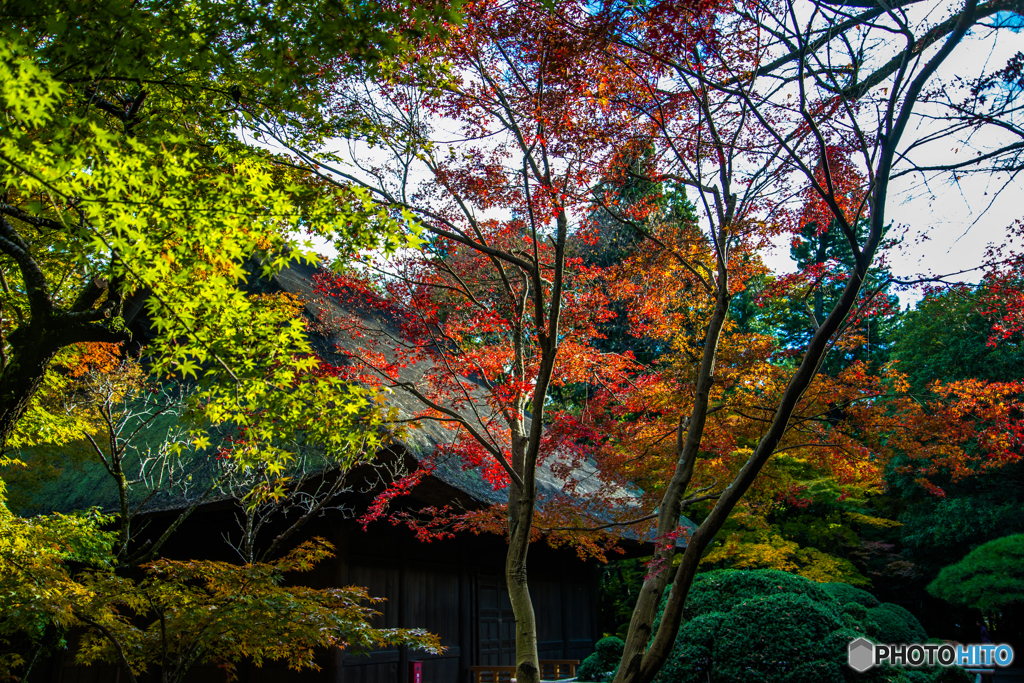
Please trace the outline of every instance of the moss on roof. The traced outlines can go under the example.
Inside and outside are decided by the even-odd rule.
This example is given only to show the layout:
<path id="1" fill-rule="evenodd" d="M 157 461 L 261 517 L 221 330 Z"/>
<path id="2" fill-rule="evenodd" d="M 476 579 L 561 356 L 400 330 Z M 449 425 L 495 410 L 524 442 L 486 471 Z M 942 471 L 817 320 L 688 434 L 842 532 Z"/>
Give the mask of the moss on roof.
<path id="1" fill-rule="evenodd" d="M 21 508 L 31 512 L 80 510 L 95 507 L 113 511 L 117 505 L 117 493 L 113 480 L 94 456 L 85 458 L 83 444 L 73 444 L 62 451 L 46 448 L 31 450 L 23 456 L 37 464 L 45 461 L 64 460 L 51 479 L 32 483 L 11 473 L 11 489 Z M 349 305 L 313 292 L 313 277 L 318 270 L 315 265 L 297 264 L 259 285 L 265 291 L 284 291 L 295 295 L 304 301 L 307 315 L 316 321 L 322 313 L 348 315 L 355 312 L 363 318 L 362 324 L 398 334 L 392 323 L 381 316 L 355 311 Z M 433 476 L 483 505 L 507 503 L 507 491 L 495 488 L 482 477 L 479 468 L 465 468 L 454 459 L 437 459 Z M 400 446 L 417 461 L 432 454 L 439 444 L 451 442 L 452 432 L 436 422 L 426 421 L 404 432 Z M 318 354 L 333 363 L 343 363 L 345 348 L 355 349 L 355 342 L 346 335 L 325 336 L 321 333 L 312 333 L 311 341 Z M 213 481 L 212 453 L 189 453 L 182 464 L 189 476 L 196 478 L 196 485 Z M 159 418 L 140 434 L 140 448 L 156 448 L 171 430 L 180 425 L 175 417 L 169 415 Z M 563 481 L 554 475 L 548 466 L 540 465 L 537 475 L 539 504 L 561 494 Z M 399 419 L 410 419 L 420 412 L 421 404 L 410 394 L 397 389 L 388 395 L 389 405 L 397 410 Z M 173 509 L 187 506 L 189 499 L 178 491 L 163 491 L 145 502 L 145 510 Z M 582 506 L 604 486 L 598 476 L 583 476 L 575 489 Z M 402 380 L 417 381 L 430 367 L 422 363 L 402 369 Z M 635 495 L 622 489 L 619 493 L 623 506 L 635 506 Z M 305 467 L 316 464 L 314 455 Z M 321 471 L 326 472 L 329 467 L 325 461 Z M 592 474 L 597 474 L 596 468 L 591 465 Z"/>

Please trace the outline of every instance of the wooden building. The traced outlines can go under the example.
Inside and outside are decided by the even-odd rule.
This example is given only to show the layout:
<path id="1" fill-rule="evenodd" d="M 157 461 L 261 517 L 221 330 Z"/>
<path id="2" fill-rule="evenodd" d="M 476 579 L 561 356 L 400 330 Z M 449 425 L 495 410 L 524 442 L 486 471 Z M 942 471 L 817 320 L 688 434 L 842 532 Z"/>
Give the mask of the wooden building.
<path id="1" fill-rule="evenodd" d="M 373 625 L 385 628 L 423 628 L 438 635 L 446 650 L 440 656 L 399 648 L 355 656 L 342 652 L 325 653 L 321 671 L 297 673 L 269 663 L 260 668 L 240 667 L 240 683 L 328 682 L 333 683 L 412 683 L 408 675 L 410 662 L 421 662 L 423 683 L 469 683 L 471 665 L 515 665 L 514 618 L 504 582 L 505 538 L 492 534 L 459 533 L 451 539 L 420 542 L 408 528 L 383 521 L 372 522 L 365 530 L 353 519 L 328 515 L 312 522 L 303 531 L 303 537 L 321 536 L 334 543 L 337 555 L 301 577 L 302 583 L 315 587 L 354 585 L 366 586 L 370 595 L 386 598 Z M 555 549 L 539 542 L 529 549 L 529 583 L 537 618 L 540 659 L 585 659 L 601 636 L 597 629 L 596 601 L 598 562 L 580 560 L 572 549 Z M 219 533 L 235 524 L 232 509 L 212 504 L 176 534 L 164 553 L 170 557 L 223 555 L 225 547 Z M 443 497 L 460 504 L 467 502 L 465 492 L 454 490 L 440 480 L 428 477 L 415 489 L 407 506 L 434 504 Z M 198 668 L 193 679 L 198 683 L 223 682 L 223 673 L 213 668 Z M 65 668 L 65 675 L 55 678 L 55 683 L 93 683 Z M 639 543 L 626 542 L 633 553 L 643 550 Z"/>
<path id="2" fill-rule="evenodd" d="M 239 683 L 412 683 L 408 674 L 411 662 L 421 661 L 423 683 L 470 683 L 470 666 L 492 664 L 515 665 L 514 619 L 503 577 L 506 543 L 499 535 L 462 533 L 453 538 L 426 543 L 417 541 L 410 529 L 374 521 L 365 531 L 351 519 L 338 519 L 327 516 L 310 524 L 303 537 L 322 536 L 336 545 L 336 556 L 300 577 L 303 584 L 317 587 L 353 585 L 366 586 L 370 595 L 386 598 L 373 625 L 385 628 L 423 628 L 438 635 L 446 651 L 436 656 L 402 648 L 383 650 L 364 655 L 352 655 L 338 651 L 323 654 L 320 672 L 295 672 L 268 662 L 261 668 L 239 665 Z M 597 563 L 581 561 L 571 549 L 553 549 L 540 542 L 531 548 L 529 558 L 530 588 L 536 613 L 540 659 L 582 659 L 592 652 L 599 635 L 596 616 Z M 198 513 L 178 532 L 164 554 L 170 557 L 227 558 L 220 532 L 234 524 L 231 510 L 214 505 Z M 52 664 L 50 673 L 37 679 L 61 683 L 114 683 L 122 680 L 114 667 L 79 667 L 69 653 Z M 223 683 L 226 674 L 216 667 L 196 667 L 189 678 L 197 683 Z"/>
<path id="3" fill-rule="evenodd" d="M 421 543 L 408 528 L 377 520 L 365 529 L 349 515 L 336 512 L 315 519 L 302 529 L 302 538 L 321 536 L 335 544 L 337 556 L 301 577 L 302 582 L 313 587 L 356 585 L 367 587 L 371 596 L 386 598 L 375 626 L 419 628 L 438 634 L 446 651 L 434 656 L 402 648 L 355 656 L 341 651 L 324 654 L 321 671 L 297 673 L 269 663 L 261 668 L 242 665 L 238 670 L 240 683 L 284 683 L 288 681 L 319 681 L 335 683 L 410 683 L 410 663 L 420 661 L 424 683 L 470 683 L 470 666 L 515 664 L 514 620 L 503 577 L 507 545 L 503 536 L 462 532 L 454 538 Z M 537 542 L 529 553 L 529 584 L 537 618 L 540 659 L 585 659 L 599 638 L 596 609 L 597 561 L 582 561 L 571 548 L 555 549 Z M 506 501 L 507 491 L 497 491 L 474 469 L 463 469 L 461 463 L 440 461 L 402 504 L 409 508 L 446 505 L 469 510 Z M 222 536 L 224 530 L 235 528 L 236 502 L 215 496 L 195 512 L 161 552 L 170 558 L 232 559 Z M 102 471 L 72 473 L 78 482 L 62 489 L 60 481 L 50 488 L 56 509 L 79 509 L 95 505 L 112 508 L 111 486 L 102 482 Z M 434 422 L 411 432 L 386 456 L 410 469 L 449 434 Z M 276 277 L 270 287 L 296 294 L 306 301 L 311 317 L 341 304 L 315 297 L 310 286 L 313 267 L 298 266 Z M 102 683 L 118 681 L 116 668 L 78 667 L 67 656 L 52 663 L 47 679 L 55 683 Z M 160 528 L 160 518 L 174 515 L 185 503 L 155 495 L 150 506 L 154 529 Z M 540 500 L 561 491 L 561 483 L 546 466 L 537 473 Z M 224 681 L 224 672 L 214 667 L 197 667 L 189 678 L 199 683 Z M 323 337 L 313 340 L 320 353 L 338 363 L 339 339 Z M 402 417 L 419 412 L 415 399 L 397 394 L 391 398 Z M 627 557 L 651 552 L 646 544 L 626 539 Z M 597 476 L 576 490 L 583 506 L 590 486 L 600 486 Z M 355 509 L 369 501 L 365 496 L 351 504 Z M 409 368 L 412 377 L 423 368 Z M 91 476 L 98 477 L 94 486 L 87 482 Z"/>
<path id="4" fill-rule="evenodd" d="M 239 665 L 239 683 L 410 683 L 410 662 L 421 662 L 423 683 L 469 683 L 471 665 L 515 665 L 514 617 L 504 582 L 505 539 L 499 535 L 462 532 L 448 539 L 420 542 L 409 528 L 382 521 L 373 522 L 365 529 L 349 516 L 338 513 L 313 520 L 302 530 L 302 538 L 323 537 L 335 545 L 336 555 L 300 577 L 303 584 L 315 587 L 355 585 L 367 587 L 370 596 L 386 598 L 373 625 L 384 628 L 423 628 L 438 635 L 446 651 L 436 656 L 399 647 L 357 656 L 338 651 L 323 654 L 320 671 L 295 672 L 268 662 L 261 668 Z M 598 562 L 580 560 L 573 549 L 554 549 L 541 542 L 531 547 L 529 557 L 529 583 L 537 620 L 540 659 L 585 659 L 599 638 L 596 609 Z M 234 506 L 222 500 L 195 512 L 165 545 L 163 555 L 172 558 L 232 559 L 221 533 L 237 526 Z M 38 679 L 59 683 L 119 683 L 115 667 L 79 667 L 68 653 L 52 663 L 47 675 Z M 428 477 L 412 492 L 407 508 L 445 501 L 459 505 L 471 504 L 468 494 L 435 477 Z M 223 683 L 226 674 L 217 667 L 195 667 L 189 679 L 198 683 Z M 644 552 L 643 544 L 624 540 L 629 555 Z M 166 509 L 153 515 L 155 534 L 162 516 L 171 517 L 175 510 Z"/>

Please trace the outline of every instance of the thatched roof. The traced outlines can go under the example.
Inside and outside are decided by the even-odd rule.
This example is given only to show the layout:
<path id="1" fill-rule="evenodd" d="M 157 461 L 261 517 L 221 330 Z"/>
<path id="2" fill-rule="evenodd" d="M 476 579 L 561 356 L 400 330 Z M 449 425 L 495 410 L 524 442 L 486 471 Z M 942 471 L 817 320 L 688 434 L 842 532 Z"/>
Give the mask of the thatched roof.
<path id="1" fill-rule="evenodd" d="M 295 295 L 305 302 L 307 313 L 314 319 L 357 315 L 360 328 L 381 331 L 381 338 L 399 338 L 401 333 L 394 321 L 385 313 L 363 309 L 354 301 L 340 301 L 335 298 L 323 296 L 314 291 L 314 276 L 317 272 L 317 266 L 298 264 L 276 276 L 273 281 L 281 290 Z M 466 468 L 455 458 L 437 458 L 433 477 L 484 505 L 507 503 L 507 490 L 497 490 L 481 476 L 479 468 Z M 415 458 L 422 459 L 433 453 L 439 445 L 449 443 L 453 437 L 453 431 L 435 421 L 425 420 L 403 437 L 402 444 L 407 452 Z M 592 463 L 584 463 L 574 471 L 575 486 L 573 495 L 581 512 L 587 511 L 590 501 L 609 497 L 608 484 L 600 478 L 597 467 Z M 313 341 L 319 354 L 332 362 L 345 362 L 345 351 L 358 354 L 358 344 L 346 334 L 329 333 L 321 327 L 321 336 Z M 562 493 L 565 481 L 554 474 L 549 464 L 545 463 L 538 466 L 536 475 L 539 506 Z M 423 411 L 423 405 L 416 397 L 396 387 L 388 397 L 388 404 L 397 409 L 399 419 L 411 419 Z M 430 368 L 426 363 L 403 367 L 399 372 L 401 382 L 417 383 Z M 623 507 L 636 507 L 636 495 L 617 486 L 610 497 L 621 500 Z M 479 400 L 476 406 L 480 419 L 489 419 L 485 401 Z M 595 518 L 610 522 L 607 513 L 597 510 L 592 513 Z M 464 410 L 462 414 L 468 421 L 479 423 L 476 415 Z M 693 529 L 697 526 L 683 517 L 684 524 Z M 624 535 L 636 539 L 635 534 L 628 531 Z M 393 353 L 390 357 L 385 349 L 387 360 L 394 360 Z"/>
<path id="2" fill-rule="evenodd" d="M 112 480 L 95 458 L 82 457 L 62 471 L 56 479 L 45 484 L 27 507 L 36 511 L 68 511 L 96 507 L 111 511 L 116 510 L 117 496 Z M 257 285 L 263 291 L 285 291 L 303 300 L 310 320 L 358 315 L 360 326 L 396 336 L 400 334 L 396 325 L 379 311 L 362 310 L 352 301 L 343 302 L 315 293 L 313 279 L 318 269 L 314 265 L 298 264 Z M 460 494 L 463 502 L 483 506 L 507 502 L 507 490 L 495 488 L 483 478 L 478 468 L 464 468 L 456 458 L 436 458 L 433 476 L 436 480 L 432 497 Z M 420 461 L 435 453 L 438 446 L 452 441 L 453 432 L 437 421 L 424 420 L 404 432 L 392 454 Z M 312 344 L 319 355 L 333 364 L 345 364 L 347 351 L 356 352 L 356 344 L 348 335 L 331 332 L 322 325 L 313 325 Z M 584 464 L 574 475 L 579 482 L 574 491 L 582 512 L 587 506 L 587 500 L 607 496 L 606 486 L 593 464 Z M 189 505 L 189 496 L 180 488 L 173 491 L 163 491 L 140 503 L 146 511 L 175 510 Z M 204 456 L 183 464 L 181 475 L 191 478 L 193 493 L 202 489 L 202 483 L 213 481 L 212 459 Z M 408 420 L 422 412 L 422 405 L 415 396 L 397 388 L 388 396 L 388 404 L 397 411 L 399 419 Z M 537 471 L 538 496 L 540 504 L 562 493 L 564 483 L 545 463 Z M 175 418 L 161 418 L 140 437 L 156 446 L 176 425 Z M 430 367 L 422 363 L 401 369 L 401 381 L 416 383 Z M 319 468 L 325 475 L 331 466 L 325 461 L 319 466 L 315 454 L 305 454 L 304 471 Z M 625 507 L 635 506 L 635 496 L 623 488 L 615 493 Z M 227 496 L 216 494 L 204 499 L 207 504 Z M 432 486 L 428 480 L 421 487 Z M 599 519 L 607 516 L 597 512 Z"/>
<path id="3" fill-rule="evenodd" d="M 324 297 L 313 290 L 313 277 L 317 271 L 314 265 L 296 265 L 276 276 L 273 281 L 283 290 L 295 295 L 305 302 L 308 313 L 312 318 L 358 315 L 361 328 L 382 330 L 382 337 L 400 337 L 401 333 L 395 324 L 382 313 L 358 309 L 351 301 L 343 303 L 332 297 Z M 438 459 L 435 474 L 438 478 L 483 503 L 490 504 L 507 502 L 506 490 L 495 490 L 492 485 L 483 479 L 478 469 L 464 469 L 459 461 Z M 402 444 L 412 456 L 421 459 L 432 453 L 439 445 L 450 443 L 453 437 L 452 431 L 436 421 L 424 420 L 402 438 Z M 320 337 L 314 340 L 318 352 L 333 362 L 345 362 L 344 352 L 358 353 L 358 345 L 349 335 L 334 334 L 329 337 Z M 400 388 L 395 388 L 387 399 L 389 406 L 397 409 L 399 419 L 408 420 L 423 412 L 423 406 L 416 397 Z M 561 492 L 564 482 L 554 475 L 549 466 L 541 465 L 537 473 L 538 495 L 542 500 Z M 590 471 L 578 472 L 579 484 L 577 493 L 582 499 L 597 493 L 603 486 L 598 476 L 596 467 L 584 465 Z M 399 372 L 402 382 L 417 383 L 430 368 L 426 363 L 401 368 Z M 461 411 L 467 420 L 479 424 L 477 417 L 468 411 Z M 483 400 L 477 402 L 476 410 L 482 414 L 487 410 Z M 632 497 L 622 491 L 623 503 L 628 504 Z M 384 349 L 384 355 L 391 361 L 395 357 Z M 488 419 L 490 415 L 480 414 L 481 419 Z"/>

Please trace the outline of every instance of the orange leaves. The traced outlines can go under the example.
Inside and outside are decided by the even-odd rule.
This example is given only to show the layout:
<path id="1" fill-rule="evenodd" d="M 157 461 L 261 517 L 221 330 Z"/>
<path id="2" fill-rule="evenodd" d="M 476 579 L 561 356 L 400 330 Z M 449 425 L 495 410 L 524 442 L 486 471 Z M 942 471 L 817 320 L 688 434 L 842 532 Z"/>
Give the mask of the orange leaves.
<path id="1" fill-rule="evenodd" d="M 106 374 L 114 371 L 120 365 L 122 354 L 121 345 L 117 344 L 98 342 L 85 342 L 74 346 L 65 355 L 64 361 L 68 369 L 67 374 L 73 378 L 79 378 L 89 373 L 95 373 Z"/>
<path id="2" fill-rule="evenodd" d="M 922 449 L 910 453 L 916 471 L 923 480 L 945 470 L 954 482 L 977 473 L 998 468 L 1021 459 L 1024 449 L 1024 385 L 1018 382 L 993 382 L 971 379 L 944 384 L 936 383 L 930 391 L 934 397 L 926 406 L 927 412 L 915 416 L 925 428 L 919 437 Z"/>

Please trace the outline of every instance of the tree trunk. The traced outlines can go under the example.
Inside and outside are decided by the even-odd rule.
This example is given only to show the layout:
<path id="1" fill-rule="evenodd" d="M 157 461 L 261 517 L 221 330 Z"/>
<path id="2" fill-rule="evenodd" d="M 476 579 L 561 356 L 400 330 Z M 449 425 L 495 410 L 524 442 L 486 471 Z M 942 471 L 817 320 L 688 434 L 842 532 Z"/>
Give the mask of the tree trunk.
<path id="1" fill-rule="evenodd" d="M 535 479 L 531 475 L 521 491 L 513 485 L 510 489 L 509 526 L 509 547 L 506 558 L 505 576 L 507 588 L 516 622 L 515 626 L 516 642 L 516 680 L 520 683 L 539 683 L 540 677 L 535 614 L 528 586 L 527 562 L 536 492 Z"/>
<path id="2" fill-rule="evenodd" d="M 683 440 L 684 424 L 680 423 L 677 450 L 678 457 L 677 466 L 659 507 L 657 534 L 659 539 L 649 571 L 637 599 L 626 640 L 621 666 L 615 679 L 616 683 L 627 680 L 638 673 L 651 636 L 657 608 L 669 579 L 676 543 L 670 536 L 665 544 L 660 541 L 678 528 L 682 511 L 681 504 L 691 477 L 707 417 L 719 341 L 727 318 L 730 300 L 726 267 L 720 263 L 716 296 L 716 305 L 706 331 L 704 351 L 697 379 L 694 404 L 685 430 L 685 441 Z"/>
<path id="3" fill-rule="evenodd" d="M 516 429 L 512 436 L 512 467 L 521 476 L 523 484 L 520 489 L 513 481 L 510 486 L 508 514 L 509 534 L 509 547 L 506 557 L 506 583 L 516 622 L 516 679 L 518 683 L 540 683 L 536 620 L 528 587 L 527 558 L 537 498 L 536 471 L 543 431 L 544 405 L 555 364 L 558 348 L 552 340 L 557 339 L 557 322 L 558 310 L 555 306 L 551 317 L 555 322 L 550 326 L 554 333 L 542 341 L 544 347 L 532 399 L 529 435 L 526 439 Z"/>
<path id="4" fill-rule="evenodd" d="M 61 349 L 78 343 L 87 342 L 121 343 L 129 340 L 129 334 L 124 331 L 111 331 L 97 323 L 68 322 L 66 318 L 48 314 L 41 320 L 32 322 L 15 330 L 7 340 L 12 345 L 8 363 L 0 372 L 0 453 L 4 449 L 19 420 L 23 417 L 39 387 L 52 360 Z"/>
<path id="5" fill-rule="evenodd" d="M 681 624 L 686 598 L 704 551 L 781 441 L 797 403 L 816 373 L 832 338 L 856 303 L 867 269 L 877 248 L 881 229 L 872 232 L 861 258 L 839 300 L 810 342 L 804 358 L 784 392 L 770 427 L 747 462 L 718 500 L 714 508 L 690 539 L 674 578 L 658 630 L 649 646 L 639 641 L 640 632 L 634 637 L 632 624 L 628 642 L 633 648 L 624 652 L 623 664 L 614 683 L 650 683 L 670 654 Z M 647 601 L 641 614 L 639 604 L 633 620 L 639 626 L 652 624 L 658 602 Z"/>
<path id="6" fill-rule="evenodd" d="M 634 629 L 634 623 L 651 624 L 656 604 L 645 603 L 644 614 L 635 613 L 628 638 L 633 647 L 625 652 L 615 683 L 650 683 L 667 659 L 675 642 L 681 624 L 686 598 L 704 551 L 724 523 L 735 506 L 752 484 L 783 438 L 798 402 L 813 379 L 834 337 L 857 302 L 866 274 L 880 244 L 883 232 L 889 178 L 897 147 L 909 121 L 913 108 L 930 77 L 963 38 L 972 24 L 978 0 L 967 0 L 955 29 L 941 48 L 907 86 L 901 101 L 890 99 L 887 116 L 879 137 L 880 145 L 870 198 L 870 229 L 861 253 L 857 255 L 847 284 L 836 303 L 808 343 L 805 355 L 782 395 L 770 425 L 747 462 L 719 498 L 711 512 L 690 539 L 674 578 L 658 630 L 646 651 Z M 904 65 L 911 52 L 909 47 L 904 56 Z"/>
<path id="7" fill-rule="evenodd" d="M 7 365 L 0 372 L 0 453 L 5 447 L 8 439 L 13 432 L 17 424 L 28 408 L 33 397 L 41 384 L 50 363 L 61 347 L 55 340 L 53 334 L 42 325 L 32 325 L 12 341 L 12 348 Z"/>

